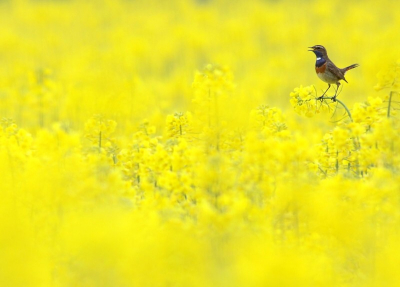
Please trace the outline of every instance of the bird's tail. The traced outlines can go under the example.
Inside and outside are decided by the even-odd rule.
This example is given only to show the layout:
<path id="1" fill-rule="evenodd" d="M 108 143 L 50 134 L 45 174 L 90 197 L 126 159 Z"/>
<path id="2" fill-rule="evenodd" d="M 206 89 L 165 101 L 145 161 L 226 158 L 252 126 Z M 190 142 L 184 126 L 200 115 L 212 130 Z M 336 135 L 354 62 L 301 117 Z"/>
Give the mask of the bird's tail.
<path id="1" fill-rule="evenodd" d="M 347 72 L 347 71 L 355 68 L 359 66 L 358 64 L 354 64 L 352 65 L 351 65 L 345 68 L 341 69 L 343 73 L 343 74 Z"/>

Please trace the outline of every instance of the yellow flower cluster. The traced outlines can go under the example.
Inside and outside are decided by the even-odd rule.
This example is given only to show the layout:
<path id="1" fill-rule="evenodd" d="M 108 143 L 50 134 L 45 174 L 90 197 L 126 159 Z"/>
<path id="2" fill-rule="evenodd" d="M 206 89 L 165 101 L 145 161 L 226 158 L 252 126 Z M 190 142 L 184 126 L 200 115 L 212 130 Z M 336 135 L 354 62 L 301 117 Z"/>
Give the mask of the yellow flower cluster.
<path id="1" fill-rule="evenodd" d="M 271 108 L 265 105 L 261 105 L 256 109 L 251 111 L 250 117 L 251 123 L 254 129 L 259 131 L 263 131 L 269 134 L 275 134 L 277 133 L 286 134 L 287 128 L 285 121 L 284 123 L 284 118 L 281 111 L 277 107 Z"/>
<path id="2" fill-rule="evenodd" d="M 399 286 L 400 194 L 400 121 L 398 117 L 398 64 L 392 61 L 398 57 L 400 12 L 395 1 L 290 1 L 190 1 L 170 0 L 167 4 L 159 0 L 137 1 L 20 1 L 0 1 L 0 27 L 7 27 L 0 34 L 0 286 L 80 286 L 202 287 L 317 286 L 366 287 Z M 315 56 L 307 52 L 307 46 L 323 43 L 338 66 L 358 61 L 360 67 L 348 73 L 337 101 L 331 101 L 330 94 L 318 99 L 326 85 L 318 80 L 313 69 Z M 315 35 L 324 35 L 328 31 L 346 31 L 346 45 L 342 46 L 334 38 L 315 44 Z M 370 85 L 376 81 L 376 67 L 382 67 L 376 91 Z M 311 81 L 316 85 L 290 88 Z M 365 31 L 375 37 L 361 37 Z"/>
<path id="3" fill-rule="evenodd" d="M 5 118 L 1 120 L 0 131 L 0 141 L 2 149 L 2 152 L 6 153 L 13 165 L 19 166 L 24 164 L 27 158 L 31 156 L 33 151 L 32 148 L 32 137 L 26 130 L 18 128 L 18 127 L 12 119 L 7 119 Z"/>
<path id="4" fill-rule="evenodd" d="M 290 93 L 290 102 L 294 109 L 298 114 L 303 115 L 307 117 L 312 117 L 316 114 L 323 112 L 328 112 L 332 111 L 329 105 L 325 101 L 321 101 L 317 99 L 315 87 L 311 86 L 305 87 L 301 86 L 294 89 L 294 91 Z"/>
<path id="5" fill-rule="evenodd" d="M 97 146 L 101 148 L 106 145 L 110 145 L 113 140 L 110 136 L 114 132 L 117 125 L 116 121 L 106 119 L 101 115 L 95 115 L 85 123 L 85 137 L 89 139 L 93 145 Z"/>
<path id="6" fill-rule="evenodd" d="M 169 138 L 182 138 L 187 136 L 190 131 L 190 126 L 192 119 L 192 113 L 188 112 L 184 114 L 182 113 L 176 113 L 173 115 L 168 115 L 167 118 L 166 122 L 167 128 L 167 133 L 166 137 Z"/>
<path id="7" fill-rule="evenodd" d="M 341 101 L 341 103 L 348 113 L 349 117 L 345 117 L 338 121 L 333 130 L 325 134 L 319 147 L 319 158 L 310 166 L 318 169 L 320 174 L 324 176 L 342 174 L 352 177 L 365 177 L 377 168 L 382 167 L 383 162 L 388 162 L 387 154 L 395 146 L 398 139 L 394 132 L 399 126 L 399 122 L 394 118 L 389 118 L 391 106 L 390 102 L 385 105 L 382 99 L 378 97 L 369 97 L 367 102 L 363 103 L 356 103 L 350 113 L 346 106 Z M 396 154 L 392 154 L 390 162 L 390 166 L 395 166 L 399 163 L 399 158 Z M 315 106 L 308 105 L 302 114 L 308 117 Z M 296 111 L 303 110 L 303 101 L 298 101 L 294 108 Z M 293 94 L 300 95 L 303 91 L 303 87 L 294 89 L 296 90 L 290 96 L 293 101 Z"/>

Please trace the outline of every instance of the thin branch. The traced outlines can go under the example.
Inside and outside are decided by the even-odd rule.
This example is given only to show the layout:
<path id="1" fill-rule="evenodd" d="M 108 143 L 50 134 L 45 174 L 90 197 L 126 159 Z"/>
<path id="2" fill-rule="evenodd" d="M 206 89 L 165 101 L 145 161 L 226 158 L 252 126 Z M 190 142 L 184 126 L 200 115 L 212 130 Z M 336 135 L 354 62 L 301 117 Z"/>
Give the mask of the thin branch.
<path id="1" fill-rule="evenodd" d="M 346 105 L 341 101 L 333 97 L 323 97 L 319 99 L 322 100 L 332 100 L 337 102 L 343 106 L 343 107 L 346 111 L 352 123 L 353 121 L 353 120 L 350 112 Z"/>

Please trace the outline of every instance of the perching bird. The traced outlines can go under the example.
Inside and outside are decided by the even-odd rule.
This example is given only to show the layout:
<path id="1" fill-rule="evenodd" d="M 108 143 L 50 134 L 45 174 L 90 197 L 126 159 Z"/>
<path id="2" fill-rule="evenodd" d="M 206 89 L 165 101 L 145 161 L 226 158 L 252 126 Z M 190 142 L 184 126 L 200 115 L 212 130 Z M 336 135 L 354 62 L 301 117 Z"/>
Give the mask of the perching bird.
<path id="1" fill-rule="evenodd" d="M 355 68 L 359 66 L 358 64 L 354 64 L 345 68 L 341 69 L 336 66 L 328 57 L 326 49 L 321 45 L 316 45 L 308 48 L 313 50 L 308 50 L 314 52 L 316 56 L 316 60 L 315 69 L 317 74 L 320 79 L 328 84 L 328 88 L 319 99 L 322 99 L 323 97 L 329 89 L 332 84 L 336 84 L 337 88 L 335 94 L 332 98 L 333 101 L 335 101 L 340 84 L 340 80 L 344 80 L 347 84 L 347 81 L 344 76 L 347 71 L 351 69 Z"/>

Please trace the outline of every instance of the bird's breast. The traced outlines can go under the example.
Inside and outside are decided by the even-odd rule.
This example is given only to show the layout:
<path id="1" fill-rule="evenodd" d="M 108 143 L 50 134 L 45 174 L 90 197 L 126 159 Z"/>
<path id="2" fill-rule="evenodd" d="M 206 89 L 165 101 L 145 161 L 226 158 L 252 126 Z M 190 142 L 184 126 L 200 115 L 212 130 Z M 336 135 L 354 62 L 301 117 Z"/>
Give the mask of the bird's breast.
<path id="1" fill-rule="evenodd" d="M 332 84 L 337 83 L 340 79 L 328 69 L 326 69 L 326 64 L 324 64 L 324 65 L 320 67 L 316 67 L 316 72 L 318 77 L 323 81 L 329 84 Z"/>
<path id="2" fill-rule="evenodd" d="M 324 73 L 325 73 L 326 68 L 327 66 L 326 61 L 323 65 L 317 66 L 316 64 L 315 69 L 317 74 Z"/>

